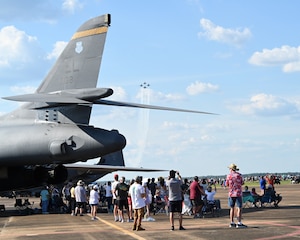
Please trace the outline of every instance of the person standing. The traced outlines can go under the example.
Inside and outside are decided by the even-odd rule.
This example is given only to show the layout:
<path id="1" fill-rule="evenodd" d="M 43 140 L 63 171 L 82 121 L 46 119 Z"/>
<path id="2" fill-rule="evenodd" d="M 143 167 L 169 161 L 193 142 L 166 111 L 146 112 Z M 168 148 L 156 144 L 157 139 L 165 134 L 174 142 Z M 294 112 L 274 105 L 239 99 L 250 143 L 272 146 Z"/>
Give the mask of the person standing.
<path id="1" fill-rule="evenodd" d="M 142 185 L 142 178 L 141 176 L 137 176 L 135 182 L 130 186 L 129 190 L 129 193 L 131 197 L 132 201 L 132 206 L 134 213 L 134 219 L 133 226 L 132 230 L 140 231 L 145 230 L 145 229 L 141 227 L 141 222 L 144 215 L 145 199 L 145 189 Z"/>
<path id="2" fill-rule="evenodd" d="M 118 207 L 119 219 L 120 222 L 124 222 L 125 221 L 124 214 L 124 207 L 126 211 L 128 216 L 128 223 L 130 218 L 129 214 L 128 199 L 128 195 L 129 187 L 125 182 L 125 177 L 121 177 L 118 184 L 117 183 L 116 189 L 117 203 Z"/>
<path id="3" fill-rule="evenodd" d="M 150 206 L 150 211 L 152 211 L 154 207 L 153 205 L 154 203 L 154 198 L 156 194 L 157 183 L 156 185 L 155 180 L 155 178 L 151 178 L 151 180 L 149 184 L 149 189 L 151 193 L 152 197 L 151 203 Z"/>
<path id="4" fill-rule="evenodd" d="M 75 185 L 76 184 L 72 183 L 72 187 L 70 189 L 70 202 L 71 212 L 71 216 L 75 216 L 76 199 L 75 196 Z"/>
<path id="5" fill-rule="evenodd" d="M 108 213 L 111 213 L 112 211 L 112 192 L 111 183 L 109 180 L 105 186 L 105 198 L 107 203 L 107 207 Z"/>
<path id="6" fill-rule="evenodd" d="M 75 197 L 76 201 L 75 216 L 77 216 L 79 209 L 80 216 L 83 216 L 83 210 L 85 207 L 87 199 L 86 195 L 86 191 L 84 187 L 84 182 L 81 180 L 80 179 L 77 183 L 77 186 L 75 188 Z"/>
<path id="7" fill-rule="evenodd" d="M 177 212 L 179 217 L 179 230 L 185 230 L 185 229 L 182 225 L 182 208 L 183 194 L 181 186 L 183 185 L 179 172 L 177 172 L 173 170 L 172 169 L 169 173 L 169 178 L 166 182 L 166 186 L 168 187 L 169 196 L 170 216 L 171 231 L 174 231 L 174 213 Z M 175 178 L 176 174 L 177 173 L 178 178 Z"/>
<path id="8" fill-rule="evenodd" d="M 114 219 L 116 222 L 121 221 L 118 216 L 118 206 L 116 192 L 116 186 L 117 186 L 119 182 L 119 178 L 118 174 L 115 174 L 114 177 L 114 181 L 111 186 L 112 192 L 113 209 Z"/>
<path id="9" fill-rule="evenodd" d="M 242 175 L 238 172 L 238 168 L 235 164 L 231 164 L 228 168 L 230 169 L 230 173 L 227 175 L 226 180 L 226 186 L 229 187 L 229 193 L 228 204 L 230 208 L 230 222 L 231 220 L 229 227 L 243 228 L 248 227 L 241 222 L 242 216 L 242 186 L 244 183 Z M 236 208 L 236 214 L 238 221 L 237 225 L 234 221 L 235 213 L 235 206 Z"/>
<path id="10" fill-rule="evenodd" d="M 42 212 L 44 214 L 48 214 L 49 212 L 48 213 L 49 206 L 50 192 L 49 194 L 48 188 L 46 185 L 43 190 L 40 193 L 41 202 Z"/>
<path id="11" fill-rule="evenodd" d="M 194 218 L 196 218 L 200 217 L 201 210 L 204 204 L 203 200 L 202 199 L 202 195 L 204 196 L 206 195 L 202 188 L 201 188 L 199 184 L 199 180 L 198 176 L 195 176 L 193 181 L 190 185 L 190 202 L 191 200 L 193 210 Z"/>
<path id="12" fill-rule="evenodd" d="M 98 190 L 99 189 L 97 185 L 94 185 L 91 191 L 90 190 L 89 202 L 91 209 L 91 214 L 92 218 L 91 219 L 92 221 L 97 219 L 96 217 L 99 201 L 100 198 Z"/>
<path id="13" fill-rule="evenodd" d="M 260 182 L 261 195 L 264 195 L 266 188 L 266 181 L 263 175 L 262 177 L 261 175 Z"/>

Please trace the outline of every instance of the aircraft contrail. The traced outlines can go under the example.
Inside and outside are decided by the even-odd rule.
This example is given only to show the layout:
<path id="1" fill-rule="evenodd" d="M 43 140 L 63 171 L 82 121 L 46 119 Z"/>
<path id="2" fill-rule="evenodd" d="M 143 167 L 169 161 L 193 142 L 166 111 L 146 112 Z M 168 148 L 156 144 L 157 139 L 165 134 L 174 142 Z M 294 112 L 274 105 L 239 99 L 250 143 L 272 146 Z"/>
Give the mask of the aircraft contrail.
<path id="1" fill-rule="evenodd" d="M 139 114 L 138 131 L 138 137 L 137 135 L 138 140 L 137 145 L 138 143 L 138 152 L 137 156 L 136 161 L 138 164 L 138 166 L 140 166 L 142 161 L 143 154 L 146 146 L 146 142 L 149 128 L 149 109 L 141 109 Z M 149 88 L 145 87 L 142 87 L 141 90 L 141 103 L 144 104 L 150 104 L 150 92 Z"/>

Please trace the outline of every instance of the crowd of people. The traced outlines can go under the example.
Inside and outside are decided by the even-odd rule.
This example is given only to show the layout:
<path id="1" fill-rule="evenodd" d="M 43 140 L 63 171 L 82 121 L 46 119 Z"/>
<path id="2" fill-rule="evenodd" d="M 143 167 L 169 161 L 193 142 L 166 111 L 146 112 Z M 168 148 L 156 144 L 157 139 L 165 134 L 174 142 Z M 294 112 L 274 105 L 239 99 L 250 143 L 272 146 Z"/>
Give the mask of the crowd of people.
<path id="1" fill-rule="evenodd" d="M 215 198 L 217 191 L 216 185 L 219 183 L 213 179 L 200 179 L 196 175 L 191 182 L 187 179 L 182 179 L 178 171 L 171 170 L 167 178 L 162 177 L 149 179 L 144 179 L 140 176 L 130 181 L 126 181 L 125 177 L 115 174 L 113 181 L 108 181 L 102 187 L 97 184 L 87 186 L 81 179 L 75 183 L 71 181 L 65 184 L 61 192 L 53 185 L 44 188 L 40 193 L 42 213 L 46 214 L 50 211 L 70 213 L 73 216 L 82 216 L 88 211 L 93 221 L 97 220 L 97 213 L 100 202 L 107 207 L 107 212 L 113 215 L 114 221 L 119 222 L 132 222 L 132 229 L 138 231 L 146 230 L 142 226 L 142 221 L 155 221 L 152 215 L 156 213 L 158 205 L 160 207 L 160 211 L 169 216 L 171 231 L 175 231 L 174 218 L 178 217 L 179 224 L 178 229 L 185 230 L 182 216 L 185 214 L 198 218 L 202 217 L 209 206 L 220 211 L 221 207 L 220 200 Z M 246 186 L 243 192 L 242 186 L 244 182 L 242 175 L 238 172 L 238 168 L 234 163 L 229 166 L 229 173 L 222 184 L 228 189 L 228 205 L 230 208 L 230 222 L 229 227 L 243 228 L 248 227 L 242 223 L 243 193 L 247 191 L 260 202 L 266 193 L 271 190 L 276 199 L 274 203 L 277 205 L 281 201 L 282 197 L 277 194 L 274 187 L 274 179 L 270 176 L 261 177 L 260 182 L 261 193 L 259 195 L 253 187 L 251 191 Z M 237 223 L 233 222 L 237 218 Z"/>

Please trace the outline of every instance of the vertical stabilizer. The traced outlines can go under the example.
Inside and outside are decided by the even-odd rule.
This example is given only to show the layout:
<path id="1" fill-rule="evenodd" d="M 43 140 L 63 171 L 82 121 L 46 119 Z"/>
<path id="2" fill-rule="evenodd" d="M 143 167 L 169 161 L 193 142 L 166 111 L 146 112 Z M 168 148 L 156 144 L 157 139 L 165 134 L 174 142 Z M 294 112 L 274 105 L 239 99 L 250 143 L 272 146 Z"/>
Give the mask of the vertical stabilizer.
<path id="1" fill-rule="evenodd" d="M 97 85 L 98 78 L 107 32 L 110 25 L 110 14 L 99 16 L 87 21 L 77 30 L 44 80 L 38 88 L 36 93 L 46 93 L 71 89 L 95 88 Z M 90 124 L 89 123 L 91 113 L 92 105 L 75 105 L 61 107 L 49 108 L 45 110 L 39 110 L 38 116 L 40 120 L 44 120 L 46 116 L 54 115 L 53 120 L 62 123 Z"/>
<path id="2" fill-rule="evenodd" d="M 101 157 L 99 162 L 96 164 L 99 165 L 118 166 L 125 166 L 125 164 L 122 150 L 116 152 L 114 152 Z"/>
<path id="3" fill-rule="evenodd" d="M 97 83 L 100 66 L 106 38 L 107 31 L 110 24 L 110 15 L 106 14 L 89 20 L 82 25 L 73 36 L 58 59 L 53 67 L 37 90 L 37 93 L 46 93 L 56 91 L 69 89 L 92 88 L 96 87 Z"/>

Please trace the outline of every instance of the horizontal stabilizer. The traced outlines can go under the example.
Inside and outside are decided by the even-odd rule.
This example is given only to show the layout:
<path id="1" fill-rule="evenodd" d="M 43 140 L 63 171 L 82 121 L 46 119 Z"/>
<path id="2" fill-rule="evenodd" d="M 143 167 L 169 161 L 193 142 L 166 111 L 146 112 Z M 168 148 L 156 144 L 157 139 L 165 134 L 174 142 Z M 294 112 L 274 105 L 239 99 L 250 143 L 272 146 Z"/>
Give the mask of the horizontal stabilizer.
<path id="1" fill-rule="evenodd" d="M 159 110 L 183 112 L 191 113 L 208 114 L 217 115 L 219 114 L 207 112 L 192 110 L 176 108 L 167 107 L 151 105 L 135 103 L 123 102 L 101 99 L 109 96 L 113 94 L 113 90 L 109 88 L 95 88 L 93 89 L 75 89 L 59 91 L 54 93 L 39 93 L 20 95 L 17 96 L 3 97 L 3 99 L 16 101 L 29 102 L 40 102 L 49 103 L 50 106 L 41 105 L 33 107 L 33 109 L 39 109 L 64 105 L 73 104 L 94 104 L 114 106 L 139 108 Z"/>
<path id="2" fill-rule="evenodd" d="M 79 104 L 90 103 L 87 101 L 83 100 L 73 97 L 57 95 L 58 94 L 48 94 L 37 93 L 33 94 L 28 94 L 15 96 L 7 97 L 3 97 L 3 99 L 16 101 L 27 102 L 38 102 L 57 103 Z"/>
<path id="3" fill-rule="evenodd" d="M 128 107 L 141 108 L 149 109 L 162 110 L 172 111 L 185 112 L 193 113 L 208 114 L 218 115 L 218 114 L 207 112 L 191 110 L 184 109 L 174 108 L 159 106 L 143 104 L 134 103 L 122 102 L 108 100 L 104 100 L 100 99 L 102 100 L 97 100 L 92 103 L 97 104 L 114 106 Z"/>
<path id="4" fill-rule="evenodd" d="M 58 91 L 50 93 L 38 93 L 19 95 L 15 96 L 3 97 L 3 99 L 16 101 L 27 102 L 39 102 L 56 103 L 61 104 L 65 103 L 80 104 L 85 104 L 83 103 L 89 104 L 93 101 L 98 99 L 107 97 L 113 95 L 113 90 L 109 88 L 84 88 L 82 89 L 70 89 Z"/>

